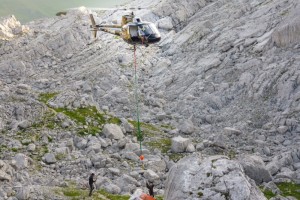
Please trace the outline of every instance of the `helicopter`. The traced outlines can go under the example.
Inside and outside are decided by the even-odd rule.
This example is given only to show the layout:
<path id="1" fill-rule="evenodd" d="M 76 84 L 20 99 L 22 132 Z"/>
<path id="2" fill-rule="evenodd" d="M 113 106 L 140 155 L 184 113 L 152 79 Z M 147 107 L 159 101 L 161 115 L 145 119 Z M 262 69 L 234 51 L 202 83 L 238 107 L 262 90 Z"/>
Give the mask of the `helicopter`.
<path id="1" fill-rule="evenodd" d="M 92 25 L 90 25 L 91 30 L 95 39 L 97 36 L 97 31 L 101 31 L 109 33 L 115 35 L 119 36 L 127 43 L 133 45 L 139 45 L 146 46 L 146 47 L 150 44 L 156 43 L 160 41 L 161 37 L 160 33 L 154 24 L 150 22 L 142 21 L 141 18 L 135 16 L 133 12 L 129 13 L 131 14 L 123 15 L 122 17 L 121 24 L 96 24 L 93 14 L 89 14 Z"/>

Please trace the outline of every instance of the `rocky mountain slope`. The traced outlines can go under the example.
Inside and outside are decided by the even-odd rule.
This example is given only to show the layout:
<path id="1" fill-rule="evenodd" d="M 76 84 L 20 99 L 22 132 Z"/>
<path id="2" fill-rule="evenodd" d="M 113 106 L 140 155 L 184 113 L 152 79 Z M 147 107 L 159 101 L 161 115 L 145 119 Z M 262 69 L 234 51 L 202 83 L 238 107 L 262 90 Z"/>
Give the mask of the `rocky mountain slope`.
<path id="1" fill-rule="evenodd" d="M 69 11 L 67 15 L 34 21 L 23 26 L 13 17 L 3 19 L 0 25 L 0 130 L 0 199 L 83 199 L 87 194 L 87 178 L 91 172 L 95 172 L 98 178 L 96 184 L 98 190 L 91 199 L 112 199 L 112 194 L 119 199 L 128 199 L 128 195 L 138 188 L 145 189 L 145 180 L 154 181 L 157 198 L 172 199 L 265 199 L 258 186 L 275 199 L 295 199 L 299 198 L 300 168 L 299 101 L 300 3 L 296 0 L 241 0 L 237 1 L 223 0 L 184 0 L 142 1 L 136 0 L 129 7 L 140 5 L 149 8 L 135 12 L 145 20 L 155 22 L 162 34 L 162 41 L 157 45 L 138 48 L 137 54 L 141 116 L 144 139 L 142 153 L 135 135 L 136 122 L 135 113 L 133 59 L 133 49 L 119 38 L 101 32 L 95 42 L 91 37 L 87 8 Z M 95 12 L 97 22 L 118 20 L 124 12 L 120 11 Z M 141 153 L 145 156 L 144 165 L 138 160 Z M 292 193 L 285 193 L 285 187 L 294 188 Z M 181 157 L 187 157 L 176 163 Z"/>

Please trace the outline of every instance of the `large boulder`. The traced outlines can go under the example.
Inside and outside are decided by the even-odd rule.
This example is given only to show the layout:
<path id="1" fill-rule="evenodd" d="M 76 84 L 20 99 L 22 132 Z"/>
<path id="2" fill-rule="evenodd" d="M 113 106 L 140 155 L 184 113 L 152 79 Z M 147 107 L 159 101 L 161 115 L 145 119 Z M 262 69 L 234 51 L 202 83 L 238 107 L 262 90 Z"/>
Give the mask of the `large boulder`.
<path id="1" fill-rule="evenodd" d="M 24 187 L 18 187 L 17 191 L 16 196 L 18 200 L 26 200 L 30 199 L 30 196 L 31 188 L 29 187 L 22 186 Z"/>
<path id="2" fill-rule="evenodd" d="M 184 138 L 180 136 L 172 138 L 171 143 L 171 151 L 174 153 L 181 153 L 185 152 L 190 142 L 191 141 L 187 138 Z"/>
<path id="3" fill-rule="evenodd" d="M 272 180 L 272 178 L 268 170 L 267 170 L 263 161 L 259 156 L 251 155 L 247 155 L 240 157 L 239 161 L 243 167 L 244 170 L 247 176 L 248 176 L 256 182 L 256 184 L 260 184 L 264 182 L 266 182 L 266 183 Z"/>
<path id="4" fill-rule="evenodd" d="M 118 140 L 123 138 L 124 136 L 124 135 L 120 127 L 121 126 L 119 126 L 115 124 L 106 124 L 103 129 L 103 133 L 106 137 L 110 139 L 114 139 Z"/>
<path id="5" fill-rule="evenodd" d="M 28 167 L 28 157 L 25 155 L 21 153 L 19 153 L 13 158 L 13 162 L 17 169 L 23 169 Z"/>
<path id="6" fill-rule="evenodd" d="M 184 134 L 192 134 L 194 132 L 195 128 L 193 122 L 189 119 L 185 120 L 184 120 L 180 123 L 179 128 L 180 132 L 182 132 Z"/>
<path id="7" fill-rule="evenodd" d="M 43 157 L 43 161 L 47 164 L 53 164 L 57 162 L 57 161 L 54 154 L 52 153 L 46 153 Z"/>
<path id="8" fill-rule="evenodd" d="M 225 156 L 214 156 L 203 159 L 200 155 L 196 153 L 188 157 L 182 159 L 172 167 L 167 178 L 165 188 L 165 200 L 183 199 L 188 200 L 200 199 L 221 200 L 231 199 L 232 200 L 266 200 L 262 192 L 257 187 L 254 182 L 246 176 L 241 166 L 237 161 L 231 160 Z"/>

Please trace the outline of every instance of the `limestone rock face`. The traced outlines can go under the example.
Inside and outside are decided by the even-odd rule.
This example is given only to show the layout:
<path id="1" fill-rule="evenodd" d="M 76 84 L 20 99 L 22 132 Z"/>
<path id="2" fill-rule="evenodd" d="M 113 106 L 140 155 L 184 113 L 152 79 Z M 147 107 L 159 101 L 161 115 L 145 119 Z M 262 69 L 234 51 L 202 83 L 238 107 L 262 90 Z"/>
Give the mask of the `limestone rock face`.
<path id="1" fill-rule="evenodd" d="M 12 16 L 4 18 L 0 18 L 0 40 L 3 39 L 10 39 L 14 37 L 16 36 L 14 35 L 19 35 L 21 34 L 29 31 L 29 28 L 25 26 L 21 25 L 22 24 L 18 21 L 17 20 L 13 14 Z"/>
<path id="2" fill-rule="evenodd" d="M 120 38 L 102 32 L 94 39 L 90 31 L 89 11 L 85 8 L 75 9 L 62 16 L 40 19 L 27 24 L 30 30 L 27 34 L 13 17 L 0 22 L 0 158 L 5 164 L 0 163 L 0 198 L 16 200 L 18 183 L 25 188 L 30 184 L 30 199 L 64 199 L 53 195 L 52 189 L 76 182 L 76 188 L 86 188 L 85 182 L 92 171 L 101 177 L 97 182 L 98 188 L 104 188 L 113 193 L 128 194 L 139 188 L 144 191 L 146 178 L 154 180 L 156 192 L 171 200 L 198 199 L 224 200 L 229 199 L 264 199 L 254 184 L 270 180 L 267 169 L 276 183 L 284 180 L 299 182 L 300 144 L 300 87 L 299 0 L 134 0 L 127 7 L 148 7 L 152 9 L 135 10 L 135 15 L 158 26 L 161 36 L 161 41 L 147 47 L 139 46 L 136 52 L 138 87 L 136 87 L 133 66 L 134 61 L 132 48 Z M 113 24 L 114 19 L 120 20 L 124 11 L 102 12 L 93 12 L 97 23 Z M 144 136 L 141 152 L 134 130 L 136 105 L 135 90 L 138 94 L 141 125 Z M 260 155 L 267 166 L 257 156 L 245 161 L 235 161 L 219 155 L 227 155 L 232 159 L 247 154 Z M 203 157 L 191 156 L 176 164 L 177 154 L 187 156 L 201 150 Z M 26 164 L 25 160 L 15 157 L 19 152 L 33 159 L 34 165 Z M 143 168 L 139 159 L 141 153 L 145 156 Z M 170 150 L 169 138 L 174 139 Z M 163 185 L 170 172 L 166 187 Z M 119 127 L 110 123 L 118 123 L 122 122 Z"/>
<path id="3" fill-rule="evenodd" d="M 223 156 L 214 156 L 204 159 L 203 160 L 199 154 L 195 154 L 182 159 L 176 164 L 171 169 L 166 182 L 166 190 L 164 199 L 168 200 L 179 199 L 185 199 L 189 200 L 196 199 L 215 199 L 224 200 L 229 198 L 233 200 L 246 200 L 250 199 L 257 200 L 266 200 L 262 192 L 257 187 L 254 182 L 245 175 L 242 168 L 238 162 L 231 160 Z"/>
<path id="4" fill-rule="evenodd" d="M 286 47 L 294 45 L 299 44 L 300 38 L 300 5 L 298 1 L 298 5 L 295 6 L 292 11 L 289 11 L 286 13 L 288 16 L 275 30 L 272 34 L 272 42 L 276 45 L 280 47 Z"/>

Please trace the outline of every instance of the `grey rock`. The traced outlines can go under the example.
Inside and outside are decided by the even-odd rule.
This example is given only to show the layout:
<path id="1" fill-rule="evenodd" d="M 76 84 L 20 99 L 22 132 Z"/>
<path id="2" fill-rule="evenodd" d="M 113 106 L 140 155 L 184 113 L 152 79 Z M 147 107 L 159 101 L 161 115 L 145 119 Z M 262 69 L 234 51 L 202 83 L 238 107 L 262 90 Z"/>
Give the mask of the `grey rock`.
<path id="1" fill-rule="evenodd" d="M 19 153 L 12 159 L 15 161 L 15 165 L 17 169 L 24 169 L 28 167 L 29 165 L 29 159 L 25 154 Z"/>
<path id="2" fill-rule="evenodd" d="M 277 128 L 277 131 L 281 134 L 283 134 L 287 132 L 288 131 L 288 127 L 286 126 L 281 126 Z"/>
<path id="3" fill-rule="evenodd" d="M 156 173 L 153 171 L 149 169 L 147 169 L 144 173 L 144 177 L 148 180 L 153 182 L 160 179 L 160 178 L 157 173 Z"/>
<path id="4" fill-rule="evenodd" d="M 114 124 L 105 124 L 103 129 L 103 133 L 106 137 L 110 139 L 114 139 L 118 140 L 123 138 L 124 136 L 124 135 L 121 129 L 118 125 Z"/>
<path id="5" fill-rule="evenodd" d="M 181 136 L 177 136 L 179 137 L 172 138 L 171 145 L 171 151 L 175 153 L 180 153 L 185 152 L 187 148 L 190 141 L 188 138 L 182 138 Z"/>
<path id="6" fill-rule="evenodd" d="M 9 181 L 10 182 L 12 178 L 11 176 L 4 171 L 3 172 L 0 168 L 0 181 Z"/>
<path id="7" fill-rule="evenodd" d="M 199 198 L 198 195 L 200 191 L 203 199 L 226 199 L 225 196 L 229 194 L 230 199 L 240 200 L 245 199 L 259 199 L 264 200 L 266 199 L 263 194 L 256 186 L 243 172 L 243 170 L 238 163 L 223 156 L 214 156 L 204 159 L 203 159 L 197 154 L 184 158 L 171 168 L 166 183 L 166 187 L 164 199 L 168 200 L 175 199 L 185 199 L 190 200 Z M 180 173 L 184 171 L 186 173 Z"/>
<path id="8" fill-rule="evenodd" d="M 17 189 L 16 198 L 19 200 L 26 200 L 30 199 L 30 195 L 31 189 L 32 188 L 24 186 L 22 187 L 21 187 Z"/>
<path id="9" fill-rule="evenodd" d="M 225 127 L 224 130 L 225 133 L 230 136 L 232 135 L 236 135 L 237 136 L 242 134 L 242 132 L 241 131 L 234 128 L 229 127 Z"/>
<path id="10" fill-rule="evenodd" d="M 125 118 L 121 118 L 122 125 L 124 128 L 127 134 L 128 133 L 132 133 L 134 129 L 133 125 L 128 122 Z"/>
<path id="11" fill-rule="evenodd" d="M 185 120 L 180 123 L 179 128 L 180 132 L 184 133 L 185 134 L 192 134 L 194 132 L 195 128 L 193 122 L 189 119 L 187 120 Z"/>
<path id="12" fill-rule="evenodd" d="M 167 17 L 163 18 L 157 21 L 158 27 L 159 28 L 167 30 L 169 30 L 173 29 L 172 18 L 170 17 Z"/>
<path id="13" fill-rule="evenodd" d="M 21 129 L 25 129 L 29 127 L 30 126 L 30 122 L 28 120 L 25 120 L 21 121 L 18 125 L 19 128 Z"/>
<path id="14" fill-rule="evenodd" d="M 103 189 L 105 189 L 108 193 L 115 194 L 120 194 L 121 192 L 121 190 L 118 186 L 111 183 L 109 184 L 104 186 Z"/>
<path id="15" fill-rule="evenodd" d="M 260 184 L 264 182 L 268 182 L 272 180 L 272 178 L 269 172 L 266 168 L 264 163 L 261 157 L 253 155 L 245 155 L 240 158 L 239 161 L 243 167 L 245 174 L 255 181 L 258 184 Z"/>
<path id="16" fill-rule="evenodd" d="M 83 138 L 77 137 L 74 138 L 74 143 L 77 148 L 80 149 L 85 149 L 87 146 L 87 140 Z"/>
<path id="17" fill-rule="evenodd" d="M 47 164 L 53 164 L 57 162 L 57 161 L 54 154 L 52 153 L 46 153 L 43 157 L 43 161 Z"/>
<path id="18" fill-rule="evenodd" d="M 195 146 L 191 143 L 189 144 L 188 145 L 186 149 L 186 152 L 191 153 L 195 152 L 196 151 Z"/>

